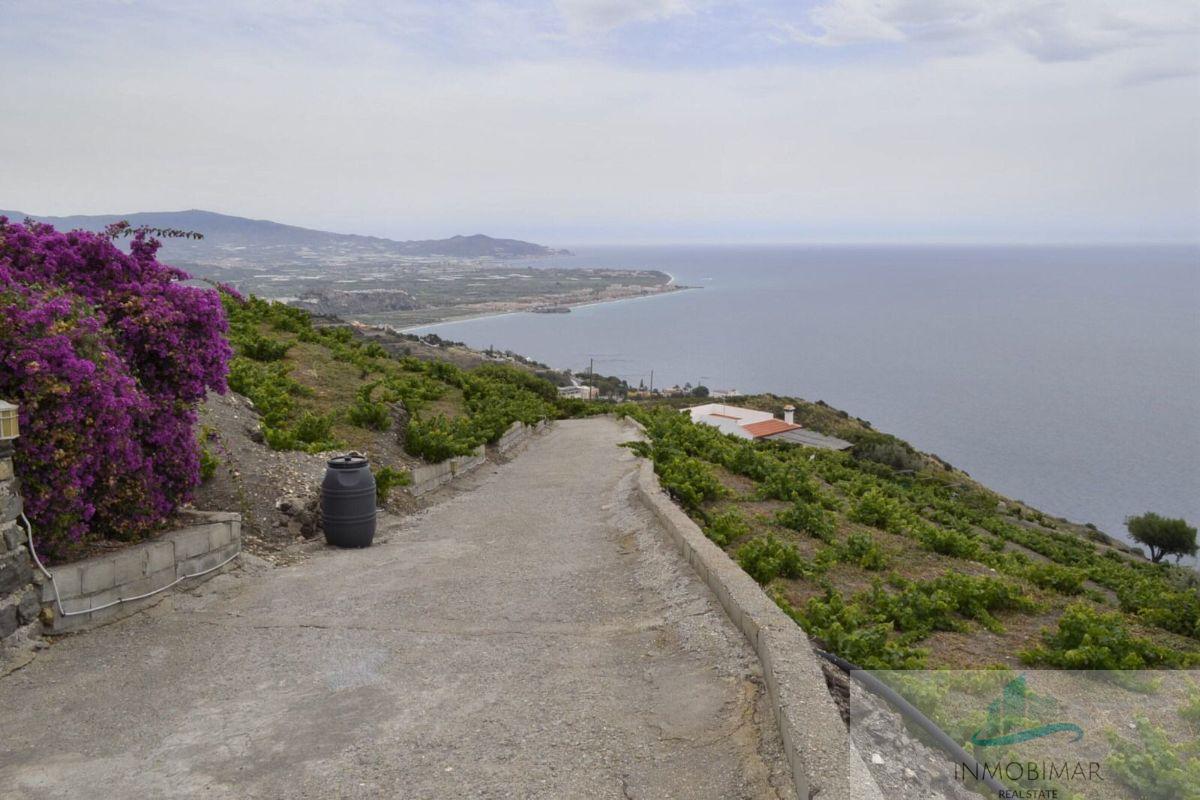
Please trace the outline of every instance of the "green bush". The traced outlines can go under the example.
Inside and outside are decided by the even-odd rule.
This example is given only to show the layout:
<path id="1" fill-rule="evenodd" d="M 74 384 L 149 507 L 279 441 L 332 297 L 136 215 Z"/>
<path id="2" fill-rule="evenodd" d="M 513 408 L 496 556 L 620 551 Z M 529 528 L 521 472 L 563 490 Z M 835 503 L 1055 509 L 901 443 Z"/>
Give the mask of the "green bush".
<path id="1" fill-rule="evenodd" d="M 332 441 L 331 433 L 333 421 L 329 415 L 320 415 L 305 411 L 298 420 L 292 430 L 298 442 L 308 445 L 313 445 Z"/>
<path id="2" fill-rule="evenodd" d="M 1184 705 L 1179 709 L 1179 715 L 1185 720 L 1200 729 L 1200 687 L 1196 687 L 1193 683 L 1188 694 L 1188 698 Z"/>
<path id="3" fill-rule="evenodd" d="M 285 357 L 291 345 L 289 343 L 268 338 L 252 330 L 246 330 L 231 334 L 231 339 L 236 346 L 239 355 L 261 362 L 279 361 Z"/>
<path id="4" fill-rule="evenodd" d="M 306 395 L 306 388 L 289 376 L 287 366 L 280 363 L 262 364 L 243 357 L 236 357 L 231 360 L 228 382 L 230 388 L 250 399 L 265 425 L 277 427 L 286 423 L 296 411 L 296 398 Z"/>
<path id="5" fill-rule="evenodd" d="M 831 543 L 835 537 L 836 525 L 832 515 L 816 505 L 800 500 L 796 500 L 791 507 L 780 512 L 776 516 L 776 522 L 782 526 L 800 532 L 806 533 L 824 542 Z"/>
<path id="6" fill-rule="evenodd" d="M 1200 797 L 1200 749 L 1195 741 L 1175 746 L 1163 730 L 1152 725 L 1143 716 L 1135 720 L 1137 741 L 1130 741 L 1110 732 L 1108 736 L 1112 749 L 1105 761 L 1105 766 L 1114 777 L 1136 792 L 1140 800 L 1177 800 Z"/>
<path id="7" fill-rule="evenodd" d="M 386 503 L 392 489 L 398 486 L 407 486 L 411 484 L 411 473 L 407 470 L 399 470 L 386 466 L 374 471 L 377 503 L 382 506 Z"/>
<path id="8" fill-rule="evenodd" d="M 1080 569 L 1066 567 L 1052 563 L 1029 564 L 1023 571 L 1024 576 L 1036 585 L 1042 588 L 1051 589 L 1062 594 L 1071 596 L 1081 594 L 1083 587 L 1083 583 L 1086 579 L 1086 572 Z"/>
<path id="9" fill-rule="evenodd" d="M 405 448 L 407 452 L 432 463 L 437 463 L 450 458 L 469 454 L 480 444 L 469 421 L 461 418 L 450 419 L 441 414 L 428 419 L 414 419 L 410 421 L 406 434 Z"/>
<path id="10" fill-rule="evenodd" d="M 711 516 L 709 522 L 703 529 L 707 537 L 722 548 L 750 532 L 750 525 L 736 509 L 729 509 L 720 513 Z"/>
<path id="11" fill-rule="evenodd" d="M 379 382 L 365 384 L 358 391 L 354 402 L 347 411 L 347 416 L 350 423 L 359 427 L 377 431 L 387 431 L 391 426 L 391 416 L 389 407 L 386 403 L 372 401 L 372 393 Z"/>
<path id="12" fill-rule="evenodd" d="M 1197 661 L 1194 655 L 1170 650 L 1145 639 L 1131 635 L 1121 615 L 1115 612 L 1101 613 L 1086 604 L 1077 603 L 1068 607 L 1060 619 L 1056 631 L 1043 631 L 1042 644 L 1022 653 L 1022 659 L 1027 663 L 1067 669 L 1102 670 L 1136 670 L 1160 667 L 1183 668 Z"/>
<path id="13" fill-rule="evenodd" d="M 850 518 L 855 521 L 895 533 L 901 532 L 907 515 L 905 510 L 901 504 L 878 489 L 870 489 L 861 496 L 850 512 Z"/>
<path id="14" fill-rule="evenodd" d="M 664 456 L 655 458 L 655 465 L 662 487 L 683 506 L 690 511 L 699 511 L 703 502 L 725 496 L 728 492 L 713 474 L 711 469 L 704 462 L 689 456 L 678 455 L 674 457 Z"/>
<path id="15" fill-rule="evenodd" d="M 217 474 L 217 467 L 220 467 L 221 463 L 212 453 L 207 440 L 200 444 L 200 482 L 205 483 L 211 481 L 213 477 Z"/>
<path id="16" fill-rule="evenodd" d="M 769 533 L 766 537 L 754 539 L 737 549 L 736 559 L 740 566 L 761 585 L 766 585 L 779 576 L 790 578 L 800 577 L 803 567 L 803 560 L 794 545 L 781 542 Z"/>
<path id="17" fill-rule="evenodd" d="M 915 639 L 923 638 L 935 630 L 965 630 L 964 620 L 975 620 L 990 630 L 998 632 L 1001 626 L 992 614 L 1001 611 L 1034 609 L 1033 603 L 1024 596 L 1019 587 L 998 578 L 964 575 L 952 572 L 930 580 L 914 581 L 900 579 L 894 580 L 899 592 L 887 593 L 878 582 L 863 597 L 863 604 L 881 621 L 890 621 L 899 630 L 908 633 Z"/>
<path id="18" fill-rule="evenodd" d="M 889 561 L 888 556 L 875 540 L 871 534 L 862 532 L 852 532 L 839 549 L 839 556 L 841 561 L 853 564 L 870 571 L 879 571 L 887 568 Z"/>
<path id="19" fill-rule="evenodd" d="M 899 670 L 924 668 L 927 651 L 897 640 L 893 636 L 893 625 L 875 620 L 867 610 L 855 602 L 847 603 L 837 591 L 828 588 L 824 597 L 812 598 L 800 609 L 793 608 L 779 592 L 773 594 L 776 603 L 826 649 L 864 669 Z"/>
<path id="20" fill-rule="evenodd" d="M 790 501 L 820 502 L 820 491 L 809 472 L 795 463 L 791 462 L 782 464 L 769 472 L 760 484 L 758 491 L 760 496 L 766 499 Z"/>
<path id="21" fill-rule="evenodd" d="M 973 560 L 980 557 L 980 545 L 977 539 L 954 529 L 948 528 L 942 528 L 923 522 L 919 522 L 913 526 L 910 532 L 924 547 L 939 554 Z"/>
<path id="22" fill-rule="evenodd" d="M 915 471 L 921 469 L 924 464 L 920 456 L 909 446 L 899 440 L 880 434 L 876 434 L 878 439 L 870 441 L 860 441 L 853 449 L 852 453 L 856 459 L 882 464 L 898 471 Z"/>

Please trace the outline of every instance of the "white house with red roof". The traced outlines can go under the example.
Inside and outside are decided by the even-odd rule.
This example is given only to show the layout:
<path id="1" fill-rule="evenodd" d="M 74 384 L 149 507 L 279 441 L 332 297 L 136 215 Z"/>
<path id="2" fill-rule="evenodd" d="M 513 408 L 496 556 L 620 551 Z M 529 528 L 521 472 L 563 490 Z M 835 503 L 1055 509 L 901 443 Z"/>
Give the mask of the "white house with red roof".
<path id="1" fill-rule="evenodd" d="M 739 438 L 761 440 L 784 441 L 805 446 L 825 449 L 844 450 L 853 446 L 850 442 L 811 431 L 794 422 L 794 406 L 788 405 L 783 408 L 783 419 L 778 418 L 771 412 L 754 410 L 720 403 L 709 403 L 682 410 L 690 415 L 693 422 L 708 425 Z"/>

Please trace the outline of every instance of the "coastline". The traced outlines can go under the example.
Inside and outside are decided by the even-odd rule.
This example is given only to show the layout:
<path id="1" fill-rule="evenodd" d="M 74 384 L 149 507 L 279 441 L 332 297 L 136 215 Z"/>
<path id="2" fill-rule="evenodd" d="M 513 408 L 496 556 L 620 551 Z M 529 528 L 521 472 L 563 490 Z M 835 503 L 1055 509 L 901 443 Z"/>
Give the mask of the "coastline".
<path id="1" fill-rule="evenodd" d="M 444 318 L 429 322 L 425 322 L 397 327 L 384 322 L 370 322 L 362 321 L 362 324 L 389 327 L 400 333 L 410 333 L 419 329 L 430 328 L 462 322 L 530 313 L 535 306 L 502 311 L 488 311 Z M 669 273 L 663 273 L 668 275 L 669 281 L 663 286 L 672 287 L 655 292 L 619 297 L 558 304 L 564 307 L 573 309 L 599 305 L 648 300 L 691 290 L 704 288 L 699 286 L 683 286 L 675 283 L 675 277 Z"/>

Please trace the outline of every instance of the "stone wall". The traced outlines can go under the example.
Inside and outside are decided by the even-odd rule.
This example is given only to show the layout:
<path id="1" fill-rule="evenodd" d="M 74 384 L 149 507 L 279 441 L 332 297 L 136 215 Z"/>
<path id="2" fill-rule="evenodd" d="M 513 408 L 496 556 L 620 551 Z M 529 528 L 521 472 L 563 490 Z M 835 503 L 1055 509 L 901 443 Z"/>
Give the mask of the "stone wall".
<path id="1" fill-rule="evenodd" d="M 32 562 L 27 548 L 25 530 L 17 521 L 22 511 L 22 504 L 10 454 L 0 454 L 0 662 L 5 661 L 5 652 L 17 647 L 41 631 L 36 623 L 41 607 L 36 586 L 32 584 L 33 574 Z"/>
<path id="2" fill-rule="evenodd" d="M 52 571 L 61 609 L 55 601 L 54 588 L 48 580 L 42 584 L 40 600 L 47 610 L 45 615 L 47 632 L 56 634 L 76 631 L 130 614 L 155 601 L 158 596 L 140 597 L 169 586 L 198 583 L 215 574 L 215 568 L 228 562 L 241 551 L 241 519 L 238 513 L 185 511 L 180 512 L 188 526 L 167 533 L 155 540 L 122 549 L 112 554 L 54 567 Z"/>

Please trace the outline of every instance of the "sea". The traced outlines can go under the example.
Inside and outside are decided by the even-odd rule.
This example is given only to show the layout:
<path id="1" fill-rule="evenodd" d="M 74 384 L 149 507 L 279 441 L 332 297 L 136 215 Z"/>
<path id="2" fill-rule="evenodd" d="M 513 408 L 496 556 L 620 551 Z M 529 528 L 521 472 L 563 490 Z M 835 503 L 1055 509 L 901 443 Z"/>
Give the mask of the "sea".
<path id="1" fill-rule="evenodd" d="M 574 308 L 570 314 L 516 313 L 413 328 L 478 347 L 511 350 L 556 367 L 621 376 L 634 385 L 692 384 L 747 393 L 768 392 L 825 401 L 950 462 L 987 485 L 1054 515 L 1094 525 L 1127 541 L 1124 518 L 1150 510 L 1200 524 L 1200 246 L 829 246 L 658 246 L 573 248 L 575 255 L 528 262 L 533 266 L 642 268 L 666 271 L 688 291 Z"/>

